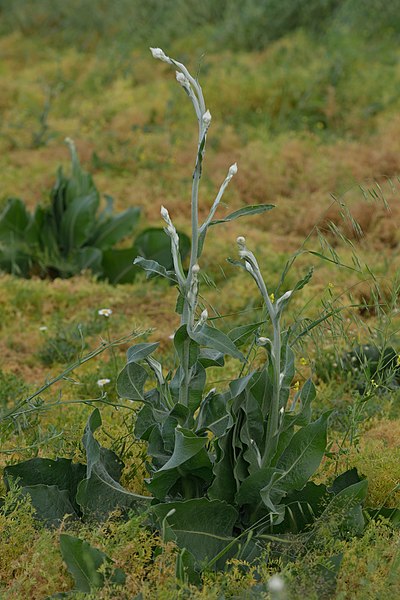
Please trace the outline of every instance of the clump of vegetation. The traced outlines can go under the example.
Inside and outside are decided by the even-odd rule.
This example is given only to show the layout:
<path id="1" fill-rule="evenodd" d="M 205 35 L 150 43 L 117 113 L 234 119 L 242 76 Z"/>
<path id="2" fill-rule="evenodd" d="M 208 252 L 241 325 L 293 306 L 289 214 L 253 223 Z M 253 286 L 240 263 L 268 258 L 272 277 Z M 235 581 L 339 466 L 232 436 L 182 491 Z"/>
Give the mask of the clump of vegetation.
<path id="1" fill-rule="evenodd" d="M 139 255 L 134 262 L 151 276 L 155 274 L 170 281 L 179 290 L 176 311 L 181 321 L 174 335 L 176 366 L 167 372 L 154 356 L 158 342 L 139 342 L 127 350 L 128 363 L 118 377 L 117 389 L 121 399 L 142 405 L 135 420 L 134 436 L 147 444 L 147 496 L 122 487 L 123 463 L 114 452 L 100 445 L 95 436 L 103 421 L 97 407 L 89 417 L 83 437 L 87 465 L 69 460 L 37 458 L 5 467 L 5 479 L 8 490 L 18 481 L 22 494 L 30 496 L 36 515 L 49 526 L 59 526 L 68 514 L 67 523 L 104 521 L 115 511 L 146 516 L 148 526 L 159 531 L 164 541 L 177 543 L 176 575 L 183 584 L 199 584 L 204 574 L 221 570 L 233 564 L 252 562 L 256 570 L 259 558 L 274 568 L 278 557 L 288 561 L 292 546 L 294 554 L 308 554 L 328 526 L 334 529 L 336 538 L 345 540 L 363 532 L 366 522 L 363 507 L 369 483 L 352 468 L 334 479 L 329 486 L 311 481 L 327 451 L 327 428 L 330 410 L 312 421 L 311 405 L 317 393 L 311 379 L 291 390 L 295 369 L 291 327 L 284 324 L 283 315 L 292 297 L 311 281 L 312 269 L 285 294 L 270 294 L 255 255 L 248 249 L 244 236 L 237 237 L 240 261 L 230 261 L 252 277 L 263 299 L 263 320 L 239 326 L 225 333 L 212 322 L 200 294 L 200 261 L 209 228 L 247 216 L 271 211 L 272 204 L 247 206 L 220 218 L 215 218 L 225 191 L 238 169 L 232 164 L 202 225 L 199 212 L 199 190 L 208 131 L 212 120 L 199 83 L 182 64 L 169 57 L 159 48 L 151 49 L 154 57 L 177 68 L 176 78 L 192 102 L 198 124 L 198 143 L 191 193 L 192 238 L 189 268 L 182 267 L 181 239 L 166 208 L 160 208 L 170 242 L 171 266 L 168 270 L 162 263 Z M 96 589 L 124 585 L 126 576 L 108 555 L 79 537 L 63 533 L 60 539 L 62 554 L 80 592 L 92 592 Z M 325 549 L 325 564 L 314 563 L 313 568 L 321 574 L 321 581 L 334 580 L 342 557 Z M 208 389 L 207 368 L 224 368 L 227 360 L 229 384 L 225 390 Z M 255 593 L 282 590 L 286 584 L 279 578 L 253 588 Z M 238 377 L 231 377 L 232 365 L 238 365 Z M 282 287 L 292 259 L 287 265 L 280 282 Z M 249 356 L 254 349 L 257 355 L 250 363 Z M 152 389 L 147 383 L 150 376 L 154 382 Z"/>
<path id="2" fill-rule="evenodd" d="M 149 229 L 142 232 L 136 239 L 132 247 L 127 249 L 114 249 L 115 245 L 131 234 L 137 224 L 140 214 L 140 208 L 130 208 L 115 216 L 112 211 L 113 199 L 106 195 L 106 207 L 99 213 L 100 196 L 91 176 L 82 170 L 73 141 L 67 139 L 71 154 L 72 172 L 70 177 L 66 177 L 60 167 L 57 176 L 57 180 L 51 192 L 49 205 L 38 205 L 32 215 L 20 199 L 13 198 L 8 200 L 0 216 L 0 269 L 24 277 L 38 276 L 53 279 L 57 277 L 68 278 L 87 269 L 112 283 L 132 282 L 138 270 L 131 264 L 139 252 L 148 259 L 155 259 L 168 269 L 170 265 L 168 239 L 161 229 Z M 188 252 L 188 238 L 183 235 L 182 256 Z"/>

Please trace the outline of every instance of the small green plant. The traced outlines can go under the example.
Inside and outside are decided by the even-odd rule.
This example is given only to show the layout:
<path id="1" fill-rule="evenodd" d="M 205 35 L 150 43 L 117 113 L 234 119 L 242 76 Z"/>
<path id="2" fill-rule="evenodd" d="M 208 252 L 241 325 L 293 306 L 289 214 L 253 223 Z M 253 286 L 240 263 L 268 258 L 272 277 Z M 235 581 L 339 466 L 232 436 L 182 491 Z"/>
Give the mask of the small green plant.
<path id="1" fill-rule="evenodd" d="M 71 154 L 72 170 L 70 178 L 64 175 L 62 168 L 58 170 L 56 182 L 50 194 L 50 203 L 43 206 L 39 204 L 32 215 L 21 200 L 16 198 L 10 198 L 0 216 L 0 270 L 26 277 L 36 275 L 53 279 L 57 277 L 68 278 L 88 269 L 113 284 L 131 282 L 139 270 L 131 264 L 139 252 L 150 260 L 154 258 L 167 269 L 171 266 L 168 238 L 161 229 L 151 228 L 140 233 L 131 248 L 115 249 L 115 245 L 131 234 L 136 227 L 140 216 L 140 208 L 130 208 L 117 215 L 113 214 L 113 199 L 106 195 L 106 206 L 99 212 L 100 196 L 91 176 L 82 170 L 73 141 L 66 139 Z M 183 242 L 181 248 L 183 258 L 188 251 L 188 237 L 182 234 Z"/>

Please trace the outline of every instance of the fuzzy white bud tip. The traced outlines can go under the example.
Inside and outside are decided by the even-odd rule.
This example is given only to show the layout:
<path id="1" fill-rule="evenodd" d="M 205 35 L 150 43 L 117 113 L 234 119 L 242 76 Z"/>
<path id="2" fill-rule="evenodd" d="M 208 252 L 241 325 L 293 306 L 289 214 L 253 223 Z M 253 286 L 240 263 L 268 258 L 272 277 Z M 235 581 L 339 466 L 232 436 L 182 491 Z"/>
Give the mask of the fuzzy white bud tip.
<path id="1" fill-rule="evenodd" d="M 246 241 L 245 237 L 241 236 L 239 236 L 236 241 L 239 246 L 244 246 L 246 242 Z"/>
<path id="2" fill-rule="evenodd" d="M 150 50 L 152 54 L 153 57 L 160 60 L 164 62 L 170 62 L 170 61 L 169 57 L 166 56 L 164 52 L 161 48 L 150 48 Z"/>
<path id="3" fill-rule="evenodd" d="M 201 314 L 201 318 L 204 322 L 205 321 L 208 319 L 208 313 L 207 309 L 204 309 Z"/>
<path id="4" fill-rule="evenodd" d="M 269 339 L 265 337 L 259 337 L 257 341 L 258 341 L 258 344 L 262 345 L 266 345 L 269 341 Z"/>
<path id="5" fill-rule="evenodd" d="M 211 114 L 209 110 L 208 110 L 203 114 L 202 118 L 203 122 L 206 126 L 209 126 L 211 122 L 212 119 Z"/>
<path id="6" fill-rule="evenodd" d="M 230 166 L 228 173 L 229 176 L 232 177 L 237 174 L 238 169 L 237 164 L 238 163 L 234 163 L 234 164 Z"/>
<path id="7" fill-rule="evenodd" d="M 163 219 L 167 219 L 169 218 L 169 214 L 167 209 L 163 206 L 161 206 L 161 208 L 160 212 Z"/>
<path id="8" fill-rule="evenodd" d="M 198 264 L 194 264 L 196 265 L 193 265 L 192 269 L 192 273 L 194 274 L 198 274 L 200 270 L 200 268 Z"/>
<path id="9" fill-rule="evenodd" d="M 188 87 L 189 83 L 188 79 L 186 78 L 184 74 L 178 71 L 176 71 L 176 79 L 179 84 L 184 87 Z"/>

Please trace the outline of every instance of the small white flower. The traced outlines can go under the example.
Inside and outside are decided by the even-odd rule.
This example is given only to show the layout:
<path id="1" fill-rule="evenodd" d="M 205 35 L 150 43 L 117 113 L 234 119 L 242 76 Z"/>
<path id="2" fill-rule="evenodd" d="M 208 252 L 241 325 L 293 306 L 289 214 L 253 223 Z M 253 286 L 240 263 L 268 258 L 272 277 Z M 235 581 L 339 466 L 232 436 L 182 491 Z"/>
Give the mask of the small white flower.
<path id="1" fill-rule="evenodd" d="M 48 327 L 46 326 L 40 326 L 39 329 L 41 332 L 44 332 L 48 330 Z"/>
<path id="2" fill-rule="evenodd" d="M 275 593 L 279 593 L 283 591 L 285 586 L 283 578 L 279 575 L 276 574 L 271 577 L 268 581 L 268 588 L 270 592 Z"/>
<path id="3" fill-rule="evenodd" d="M 104 379 L 100 379 L 97 381 L 97 385 L 101 388 L 110 383 L 111 381 L 111 380 L 107 378 L 102 378 Z"/>
<path id="4" fill-rule="evenodd" d="M 238 163 L 234 163 L 234 164 L 230 166 L 228 173 L 228 176 L 232 177 L 237 174 L 238 169 L 237 164 Z"/>
<path id="5" fill-rule="evenodd" d="M 171 63 L 171 59 L 167 56 L 161 48 L 150 48 L 150 50 L 152 54 L 153 57 L 160 60 L 164 62 Z"/>
<path id="6" fill-rule="evenodd" d="M 209 110 L 208 110 L 203 114 L 202 119 L 203 123 L 207 126 L 205 127 L 209 127 L 209 126 L 211 122 L 212 118 L 211 114 Z"/>
<path id="7" fill-rule="evenodd" d="M 107 318 L 111 316 L 113 311 L 111 309 L 107 308 L 103 308 L 103 309 L 98 310 L 98 315 L 103 316 Z"/>

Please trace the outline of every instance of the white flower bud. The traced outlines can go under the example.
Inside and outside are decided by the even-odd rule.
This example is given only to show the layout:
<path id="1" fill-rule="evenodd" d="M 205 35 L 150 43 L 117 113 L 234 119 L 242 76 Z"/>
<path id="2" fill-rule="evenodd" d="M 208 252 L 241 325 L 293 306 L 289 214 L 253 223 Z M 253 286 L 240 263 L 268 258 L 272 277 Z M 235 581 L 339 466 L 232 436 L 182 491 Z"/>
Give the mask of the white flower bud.
<path id="1" fill-rule="evenodd" d="M 201 314 L 201 319 L 203 322 L 207 320 L 208 318 L 208 313 L 207 309 L 204 309 Z"/>
<path id="2" fill-rule="evenodd" d="M 168 219 L 169 221 L 169 214 L 167 209 L 163 206 L 161 206 L 161 208 L 160 212 L 163 219 L 167 221 Z"/>
<path id="3" fill-rule="evenodd" d="M 208 110 L 203 114 L 202 119 L 204 124 L 208 127 L 210 124 L 212 119 L 211 114 L 209 110 Z"/>
<path id="4" fill-rule="evenodd" d="M 176 71 L 176 79 L 179 84 L 183 87 L 188 88 L 190 85 L 189 81 L 185 76 L 184 74 L 178 71 Z"/>
<path id="5" fill-rule="evenodd" d="M 164 51 L 160 48 L 150 48 L 150 50 L 152 54 L 153 57 L 160 60 L 164 62 L 171 63 L 171 59 L 167 56 L 165 55 Z"/>
<path id="6" fill-rule="evenodd" d="M 234 163 L 234 164 L 230 166 L 228 173 L 228 176 L 232 177 L 237 174 L 238 169 L 237 164 L 238 163 Z"/>
<path id="7" fill-rule="evenodd" d="M 194 274 L 198 274 L 200 270 L 200 268 L 198 264 L 194 264 L 196 265 L 193 265 L 192 269 L 192 273 Z"/>
<path id="8" fill-rule="evenodd" d="M 236 241 L 238 245 L 242 247 L 243 246 L 245 246 L 246 240 L 245 241 L 245 237 L 241 236 L 238 236 Z"/>
<path id="9" fill-rule="evenodd" d="M 270 342 L 269 338 L 263 337 L 262 336 L 257 339 L 258 344 L 263 346 Z"/>

